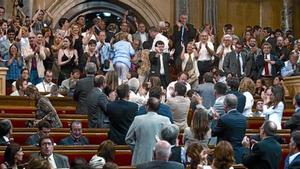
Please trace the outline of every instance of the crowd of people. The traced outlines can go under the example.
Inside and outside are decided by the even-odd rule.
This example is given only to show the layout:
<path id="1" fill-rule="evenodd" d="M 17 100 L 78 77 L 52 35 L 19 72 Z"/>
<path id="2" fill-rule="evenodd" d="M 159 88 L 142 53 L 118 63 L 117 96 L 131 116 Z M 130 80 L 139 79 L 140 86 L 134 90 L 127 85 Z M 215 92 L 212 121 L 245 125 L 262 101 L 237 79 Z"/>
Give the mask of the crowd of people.
<path id="1" fill-rule="evenodd" d="M 28 164 L 28 168 L 68 168 L 70 165 L 67 157 L 53 152 L 55 144 L 50 136 L 51 128 L 59 128 L 63 127 L 56 110 L 47 97 L 72 97 L 77 103 L 76 114 L 87 114 L 89 128 L 109 128 L 108 141 L 101 143 L 97 154 L 88 162 L 79 158 L 74 166 L 97 168 L 115 168 L 114 145 L 129 145 L 133 152 L 131 165 L 140 168 L 183 168 L 187 166 L 193 169 L 229 169 L 235 164 L 242 164 L 249 168 L 278 169 L 282 152 L 280 144 L 282 141 L 276 135 L 276 131 L 285 128 L 290 128 L 293 132 L 289 141 L 291 154 L 286 159 L 285 168 L 299 167 L 300 136 L 299 127 L 300 93 L 295 96 L 296 114 L 282 127 L 282 118 L 285 107 L 285 98 L 289 93 L 283 82 L 283 77 L 300 75 L 300 39 L 296 39 L 291 30 L 284 32 L 279 29 L 274 30 L 270 27 L 247 26 L 242 36 L 235 35 L 233 24 L 226 24 L 223 28 L 224 34 L 218 42 L 211 25 L 205 25 L 198 30 L 188 22 L 187 15 L 181 15 L 171 31 L 169 22 L 163 21 L 154 26 L 147 27 L 147 23 L 139 22 L 135 19 L 132 25 L 129 21 L 130 17 L 127 11 L 119 23 L 107 23 L 103 18 L 94 18 L 92 23 L 87 24 L 83 15 L 78 16 L 73 23 L 67 18 L 59 18 L 58 28 L 54 28 L 52 15 L 47 11 L 38 8 L 33 18 L 19 16 L 4 18 L 5 8 L 0 7 L 0 66 L 8 68 L 6 79 L 7 88 L 12 90 L 10 96 L 26 96 L 36 101 L 36 120 L 28 123 L 28 127 L 37 127 L 38 131 L 27 139 L 26 144 L 40 147 L 40 153 L 32 154 L 33 159 Z M 12 133 L 12 125 L 9 120 L 1 120 L 0 125 L 0 144 L 7 146 L 1 168 L 19 168 L 23 157 L 22 146 L 9 140 Z M 60 141 L 58 145 L 89 145 L 89 140 L 82 135 L 82 125 L 80 121 L 73 121 L 70 126 L 70 135 Z M 252 138 L 245 136 L 247 125 L 247 117 L 264 117 L 265 121 L 261 127 L 259 135 Z M 178 145 L 178 137 L 180 130 L 184 131 L 182 145 Z M 194 113 L 190 126 L 187 119 L 190 110 Z M 209 147 L 215 147 L 213 152 Z"/>

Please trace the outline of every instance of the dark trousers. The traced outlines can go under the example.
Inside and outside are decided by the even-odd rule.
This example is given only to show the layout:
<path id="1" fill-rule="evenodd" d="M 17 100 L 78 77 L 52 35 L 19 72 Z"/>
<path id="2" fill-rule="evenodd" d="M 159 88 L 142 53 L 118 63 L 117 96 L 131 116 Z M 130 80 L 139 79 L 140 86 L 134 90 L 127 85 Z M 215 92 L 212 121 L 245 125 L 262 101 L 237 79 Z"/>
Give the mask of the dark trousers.
<path id="1" fill-rule="evenodd" d="M 210 71 L 211 69 L 211 61 L 198 61 L 197 64 L 200 76 L 199 74 L 199 84 L 203 82 L 203 76 L 205 73 Z"/>
<path id="2" fill-rule="evenodd" d="M 168 84 L 167 80 L 165 75 L 160 75 L 161 84 L 165 90 L 167 88 Z"/>

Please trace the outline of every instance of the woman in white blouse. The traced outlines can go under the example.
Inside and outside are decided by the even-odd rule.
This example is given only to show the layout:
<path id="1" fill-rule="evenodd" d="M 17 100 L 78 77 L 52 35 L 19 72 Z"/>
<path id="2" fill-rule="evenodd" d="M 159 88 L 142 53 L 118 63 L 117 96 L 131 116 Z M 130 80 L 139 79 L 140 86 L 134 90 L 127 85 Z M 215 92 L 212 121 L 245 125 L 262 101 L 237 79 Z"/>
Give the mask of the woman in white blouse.
<path id="1" fill-rule="evenodd" d="M 253 94 L 255 93 L 255 84 L 250 78 L 246 77 L 242 79 L 240 83 L 239 90 L 246 98 L 245 109 L 244 107 L 243 115 L 247 117 L 249 117 L 250 114 L 252 114 L 252 109 L 254 102 Z"/>
<path id="2" fill-rule="evenodd" d="M 282 129 L 281 124 L 282 117 L 284 108 L 284 89 L 279 85 L 274 85 L 276 86 L 271 86 L 267 91 L 262 93 L 262 98 L 264 102 L 263 110 L 263 114 L 267 117 L 264 119 L 272 121 L 277 124 L 277 129 Z"/>

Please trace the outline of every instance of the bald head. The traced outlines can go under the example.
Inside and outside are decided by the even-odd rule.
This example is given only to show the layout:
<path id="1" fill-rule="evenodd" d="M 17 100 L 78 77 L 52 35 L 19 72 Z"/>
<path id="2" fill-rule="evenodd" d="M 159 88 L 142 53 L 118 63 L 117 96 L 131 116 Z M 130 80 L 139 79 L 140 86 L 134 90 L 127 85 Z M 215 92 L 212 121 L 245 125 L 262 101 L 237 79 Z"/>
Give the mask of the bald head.
<path id="1" fill-rule="evenodd" d="M 148 113 L 150 111 L 154 112 L 158 112 L 160 105 L 160 100 L 156 98 L 152 97 L 151 96 L 148 100 L 147 105 Z"/>
<path id="2" fill-rule="evenodd" d="M 262 127 L 266 136 L 274 136 L 276 133 L 277 129 L 277 125 L 272 121 L 265 121 Z"/>
<path id="3" fill-rule="evenodd" d="M 160 140 L 162 141 L 158 141 L 155 146 L 155 159 L 157 160 L 168 161 L 169 157 L 171 153 L 171 145 L 166 141 Z"/>

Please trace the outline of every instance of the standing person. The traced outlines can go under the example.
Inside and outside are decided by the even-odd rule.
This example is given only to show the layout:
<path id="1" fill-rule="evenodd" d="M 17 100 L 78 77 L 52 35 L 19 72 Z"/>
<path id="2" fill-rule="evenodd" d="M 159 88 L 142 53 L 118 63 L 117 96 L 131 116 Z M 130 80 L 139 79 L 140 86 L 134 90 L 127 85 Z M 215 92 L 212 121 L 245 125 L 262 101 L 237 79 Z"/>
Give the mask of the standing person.
<path id="1" fill-rule="evenodd" d="M 98 71 L 100 68 L 100 61 L 98 53 L 96 51 L 96 42 L 97 44 L 96 40 L 91 39 L 88 43 L 88 51 L 84 53 L 83 59 L 85 63 L 84 65 L 88 62 L 92 62 L 96 64 L 97 68 Z"/>
<path id="2" fill-rule="evenodd" d="M 291 117 L 285 124 L 285 128 L 291 129 L 291 133 L 292 132 L 296 130 L 300 130 L 300 93 L 297 93 L 294 98 L 293 103 L 295 107 L 295 111 L 293 115 Z"/>
<path id="3" fill-rule="evenodd" d="M 275 123 L 271 121 L 265 121 L 261 127 L 260 128 L 260 135 L 261 141 L 258 142 L 254 140 L 248 140 L 250 139 L 246 136 L 243 140 L 243 144 L 247 149 L 243 157 L 242 164 L 248 168 L 259 169 L 278 169 L 282 152 L 281 147 L 277 140 L 273 137 L 276 135 L 277 127 Z M 250 143 L 252 143 L 252 147 L 251 145 Z"/>
<path id="4" fill-rule="evenodd" d="M 72 24 L 71 27 L 70 36 L 72 40 L 73 43 L 72 43 L 74 47 L 74 49 L 76 49 L 78 56 L 78 65 L 81 72 L 83 72 L 85 65 L 83 65 L 84 61 L 83 63 L 83 37 L 80 33 L 80 29 L 78 25 L 79 24 Z"/>
<path id="5" fill-rule="evenodd" d="M 203 98 L 202 105 L 207 109 L 208 109 L 214 105 L 216 99 L 214 95 L 214 84 L 215 86 L 213 79 L 213 74 L 210 72 L 206 72 L 203 76 L 203 83 L 197 86 L 197 91 L 199 95 Z"/>
<path id="6" fill-rule="evenodd" d="M 49 121 L 49 122 L 53 128 L 59 128 L 63 127 L 63 126 L 54 107 L 52 105 L 50 101 L 47 97 L 42 96 L 38 91 L 38 90 L 35 86 L 31 85 L 26 88 L 25 93 L 30 99 L 34 99 L 36 103 L 36 106 L 37 110 L 35 115 L 36 120 L 34 121 L 34 125 L 37 125 L 39 121 L 45 120 Z"/>
<path id="7" fill-rule="evenodd" d="M 88 124 L 89 128 L 109 128 L 109 120 L 107 116 L 106 115 L 108 100 L 103 90 L 106 85 L 106 79 L 103 75 L 99 75 L 95 77 L 94 83 L 94 87 L 91 91 L 87 96 L 86 100 L 87 108 L 88 120 Z"/>
<path id="8" fill-rule="evenodd" d="M 98 38 L 99 40 L 96 45 L 96 49 L 100 56 L 98 58 L 100 62 L 101 70 L 105 73 L 111 70 L 111 47 L 110 43 L 105 42 L 106 36 L 106 32 L 104 31 L 100 31 Z"/>
<path id="9" fill-rule="evenodd" d="M 59 85 L 63 80 L 68 79 L 74 67 L 78 66 L 78 58 L 79 56 L 77 51 L 73 46 L 73 41 L 71 37 L 67 36 L 63 38 L 63 48 L 59 50 L 58 55 L 58 64 L 60 67 L 60 72 L 58 80 Z"/>
<path id="10" fill-rule="evenodd" d="M 282 129 L 281 124 L 284 108 L 284 90 L 281 85 L 277 85 L 269 88 L 266 92 L 262 94 L 262 98 L 264 103 L 263 110 L 263 114 L 267 117 L 264 119 L 272 121 L 276 124 L 278 130 Z"/>
<path id="11" fill-rule="evenodd" d="M 141 42 L 139 47 L 142 48 L 142 44 L 146 41 L 148 41 L 148 33 L 146 32 L 146 28 L 145 24 L 141 22 L 141 23 L 138 24 L 138 31 L 134 34 L 132 36 L 134 40 L 136 39 L 140 41 Z"/>
<path id="12" fill-rule="evenodd" d="M 255 85 L 253 81 L 249 78 L 248 77 L 245 77 L 241 80 L 240 84 L 239 89 L 242 94 L 246 97 L 245 107 L 243 112 L 241 112 L 244 116 L 249 117 L 252 113 L 252 109 L 254 102 L 254 97 L 253 97 L 255 90 Z"/>
<path id="13" fill-rule="evenodd" d="M 300 131 L 294 131 L 291 135 L 290 141 L 289 145 L 290 153 L 286 158 L 285 160 L 285 164 L 284 169 L 299 169 L 300 167 L 300 155 L 299 157 L 300 151 Z"/>
<path id="14" fill-rule="evenodd" d="M 223 36 L 223 43 L 219 45 L 219 47 L 217 49 L 216 54 L 219 59 L 219 67 L 218 65 L 219 70 L 224 71 L 223 68 L 223 64 L 225 56 L 229 53 L 232 52 L 233 48 L 232 47 L 232 36 L 227 34 Z"/>
<path id="15" fill-rule="evenodd" d="M 94 85 L 94 76 L 97 70 L 95 64 L 91 62 L 90 62 L 86 64 L 85 69 L 86 77 L 77 81 L 75 89 L 73 96 L 73 99 L 78 102 L 76 109 L 76 113 L 79 114 L 87 114 L 88 110 L 87 111 L 86 99 L 89 92 L 93 89 Z"/>
<path id="16" fill-rule="evenodd" d="M 127 81 L 127 75 L 131 66 L 131 58 L 135 53 L 135 52 L 131 44 L 127 39 L 128 35 L 128 33 L 120 33 L 119 38 L 120 36 L 120 41 L 119 41 L 112 46 L 113 52 L 112 61 L 115 69 L 118 73 L 119 80 L 120 82 Z"/>
<path id="17" fill-rule="evenodd" d="M 3 58 L 6 60 L 7 60 L 6 65 L 8 69 L 6 77 L 6 81 L 7 81 L 9 86 L 16 80 L 20 77 L 20 73 L 23 66 L 24 65 L 23 60 L 16 44 L 12 44 L 9 49 L 9 51 L 8 55 Z"/>
<path id="18" fill-rule="evenodd" d="M 149 28 L 149 35 L 153 40 L 152 47 L 150 51 L 156 51 L 156 44 L 158 41 L 162 41 L 164 45 L 163 50 L 164 53 L 168 53 L 169 51 L 169 42 L 168 38 L 161 34 L 159 28 L 158 28 L 154 26 L 153 26 Z"/>
<path id="19" fill-rule="evenodd" d="M 134 119 L 134 118 L 138 111 L 138 105 L 135 103 L 128 101 L 129 99 L 129 88 L 127 84 L 123 84 L 117 87 L 117 94 L 119 98 L 119 99 L 112 102 L 107 105 L 107 114 L 105 114 L 109 117 L 110 125 L 110 130 L 107 137 L 115 143 L 121 145 L 126 144 L 125 139 L 126 133 L 127 135 L 128 130 Z"/>
<path id="20" fill-rule="evenodd" d="M 133 150 L 133 154 L 132 161 L 131 165 L 135 166 L 139 164 L 151 161 L 153 156 L 153 149 L 156 141 L 156 137 L 158 136 L 160 131 L 163 127 L 165 125 L 169 125 L 171 124 L 169 118 L 159 115 L 157 113 L 159 109 L 160 102 L 159 99 L 153 97 L 148 99 L 147 106 L 147 114 L 138 116 L 135 117 L 133 122 L 130 127 L 126 136 L 125 141 Z"/>
<path id="21" fill-rule="evenodd" d="M 155 50 L 154 52 L 150 52 L 149 56 L 150 64 L 151 62 L 150 72 L 150 76 L 153 75 L 160 77 L 162 84 L 163 87 L 166 88 L 170 81 L 169 66 L 173 60 L 173 58 L 174 50 L 173 50 L 169 53 L 165 53 L 164 51 L 164 47 L 165 45 L 163 41 L 157 41 L 155 44 Z"/>
<path id="22" fill-rule="evenodd" d="M 212 128 L 212 136 L 216 136 L 218 137 L 218 141 L 224 140 L 230 142 L 234 150 L 234 155 L 236 162 L 236 163 L 240 163 L 242 161 L 242 157 L 244 149 L 242 145 L 242 141 L 244 136 L 245 136 L 247 124 L 247 120 L 245 116 L 244 116 L 239 112 L 237 110 L 237 105 L 238 101 L 236 96 L 233 94 L 228 94 L 225 96 L 224 103 L 224 109 L 226 113 L 226 114 L 220 117 L 215 114 L 214 113 L 213 117 L 218 120 L 216 127 Z"/>
<path id="23" fill-rule="evenodd" d="M 237 111 L 241 113 L 245 111 L 244 110 L 246 102 L 246 98 L 242 93 L 238 91 L 239 89 L 239 79 L 236 77 L 231 77 L 226 79 L 227 83 L 227 84 L 229 91 L 228 90 L 227 94 L 234 94 L 238 99 L 237 107 Z"/>
<path id="24" fill-rule="evenodd" d="M 3 162 L 0 166 L 1 169 L 16 169 L 24 167 L 24 166 L 21 165 L 22 159 L 23 161 L 24 151 L 23 153 L 22 148 L 19 144 L 15 143 L 11 143 L 13 144 L 8 145 L 5 150 L 4 155 L 4 164 Z"/>

